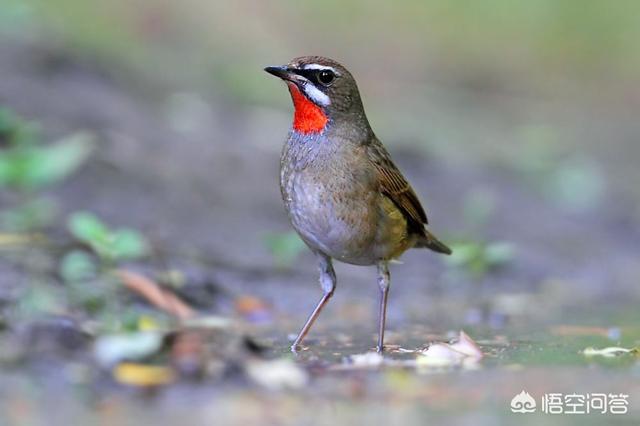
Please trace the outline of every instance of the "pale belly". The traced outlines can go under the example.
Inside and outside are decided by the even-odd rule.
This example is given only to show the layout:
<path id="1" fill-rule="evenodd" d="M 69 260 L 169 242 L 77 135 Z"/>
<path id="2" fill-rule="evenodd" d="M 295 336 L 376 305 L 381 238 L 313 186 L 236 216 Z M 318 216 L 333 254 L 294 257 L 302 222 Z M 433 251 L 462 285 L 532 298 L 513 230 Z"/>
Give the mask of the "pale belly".
<path id="1" fill-rule="evenodd" d="M 292 224 L 303 240 L 313 249 L 343 262 L 360 265 L 371 265 L 382 259 L 390 259 L 398 256 L 413 244 L 406 231 L 406 221 L 401 213 L 391 201 L 377 191 L 366 190 L 357 182 L 346 182 L 336 179 L 326 182 L 313 174 L 304 172 L 282 177 L 283 198 Z"/>

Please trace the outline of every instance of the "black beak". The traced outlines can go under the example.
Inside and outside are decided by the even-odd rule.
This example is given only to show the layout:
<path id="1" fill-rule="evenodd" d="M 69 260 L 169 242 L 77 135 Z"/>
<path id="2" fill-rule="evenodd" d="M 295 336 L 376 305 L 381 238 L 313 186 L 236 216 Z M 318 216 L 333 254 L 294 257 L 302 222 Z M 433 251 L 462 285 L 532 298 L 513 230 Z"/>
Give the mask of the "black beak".
<path id="1" fill-rule="evenodd" d="M 301 83 L 306 80 L 301 76 L 296 73 L 295 70 L 287 66 L 268 66 L 263 69 L 267 72 L 286 81 L 290 81 L 294 83 Z"/>
<path id="2" fill-rule="evenodd" d="M 271 74 L 280 78 L 285 79 L 291 73 L 287 66 L 268 66 L 263 69 L 265 71 Z"/>

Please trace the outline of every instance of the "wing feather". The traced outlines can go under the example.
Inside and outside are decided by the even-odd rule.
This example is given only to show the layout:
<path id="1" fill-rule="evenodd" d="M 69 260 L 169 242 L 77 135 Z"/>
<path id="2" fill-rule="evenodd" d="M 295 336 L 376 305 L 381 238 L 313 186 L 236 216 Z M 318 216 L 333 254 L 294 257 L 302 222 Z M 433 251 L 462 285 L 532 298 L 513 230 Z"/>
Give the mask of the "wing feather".
<path id="1" fill-rule="evenodd" d="M 428 220 L 425 212 L 417 196 L 411 186 L 396 166 L 391 159 L 389 154 L 379 141 L 375 140 L 369 147 L 369 156 L 378 174 L 381 193 L 382 192 L 391 199 L 406 217 L 410 230 L 421 235 L 425 235 L 424 225 L 428 224 Z"/>

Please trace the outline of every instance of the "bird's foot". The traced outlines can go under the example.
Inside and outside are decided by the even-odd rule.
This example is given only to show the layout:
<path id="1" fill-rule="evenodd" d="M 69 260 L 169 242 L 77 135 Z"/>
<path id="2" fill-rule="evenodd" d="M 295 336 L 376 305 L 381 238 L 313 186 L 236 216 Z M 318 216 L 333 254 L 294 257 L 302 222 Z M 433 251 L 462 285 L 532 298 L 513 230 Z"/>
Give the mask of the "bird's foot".
<path id="1" fill-rule="evenodd" d="M 297 354 L 306 349 L 299 343 L 295 343 L 291 345 L 290 350 L 292 353 Z"/>

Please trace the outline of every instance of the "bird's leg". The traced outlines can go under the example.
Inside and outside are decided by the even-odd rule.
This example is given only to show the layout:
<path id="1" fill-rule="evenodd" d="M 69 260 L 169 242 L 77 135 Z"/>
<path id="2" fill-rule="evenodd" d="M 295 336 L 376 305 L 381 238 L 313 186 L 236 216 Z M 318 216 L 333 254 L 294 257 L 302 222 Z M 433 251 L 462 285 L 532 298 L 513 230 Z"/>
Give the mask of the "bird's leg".
<path id="1" fill-rule="evenodd" d="M 390 275 L 387 261 L 380 261 L 377 266 L 378 268 L 378 282 L 380 291 L 379 312 L 379 322 L 378 337 L 377 352 L 382 353 L 384 349 L 384 337 L 386 317 L 386 311 L 387 301 L 390 283 Z"/>
<path id="2" fill-rule="evenodd" d="M 336 284 L 336 276 L 332 264 L 331 258 L 323 254 L 318 253 L 320 278 L 320 284 L 324 294 L 305 323 L 291 347 L 292 352 L 297 352 L 298 349 L 302 341 L 305 337 L 326 303 L 332 296 L 334 292 Z"/>

